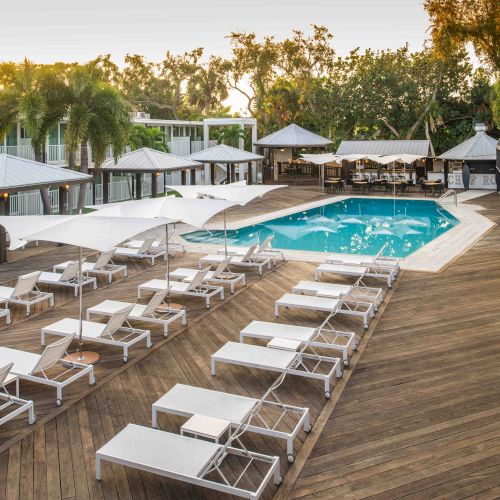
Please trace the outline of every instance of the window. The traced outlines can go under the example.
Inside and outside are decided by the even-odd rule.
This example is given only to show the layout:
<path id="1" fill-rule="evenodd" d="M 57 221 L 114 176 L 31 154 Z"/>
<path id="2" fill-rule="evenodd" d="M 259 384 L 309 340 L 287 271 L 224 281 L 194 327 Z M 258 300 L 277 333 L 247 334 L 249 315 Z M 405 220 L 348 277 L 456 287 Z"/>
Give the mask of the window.
<path id="1" fill-rule="evenodd" d="M 13 124 L 7 133 L 5 137 L 5 145 L 8 146 L 17 146 L 17 124 Z"/>
<path id="2" fill-rule="evenodd" d="M 59 138 L 58 127 L 57 125 L 55 126 L 50 128 L 49 133 L 49 145 L 58 145 L 59 143 Z"/>
<path id="3" fill-rule="evenodd" d="M 21 126 L 20 135 L 21 139 L 31 139 L 31 138 L 28 134 L 26 130 L 23 126 Z"/>

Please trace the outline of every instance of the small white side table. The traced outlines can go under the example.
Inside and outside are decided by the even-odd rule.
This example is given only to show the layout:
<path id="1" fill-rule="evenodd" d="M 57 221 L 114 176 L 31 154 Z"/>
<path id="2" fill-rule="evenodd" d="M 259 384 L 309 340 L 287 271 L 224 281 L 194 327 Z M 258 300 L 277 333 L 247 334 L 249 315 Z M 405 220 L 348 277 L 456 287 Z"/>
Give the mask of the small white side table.
<path id="1" fill-rule="evenodd" d="M 297 351 L 301 348 L 302 342 L 296 340 L 283 338 L 279 338 L 275 337 L 267 343 L 267 347 L 272 348 L 290 351 Z"/>
<path id="2" fill-rule="evenodd" d="M 195 439 L 201 437 L 207 439 L 212 440 L 218 445 L 222 436 L 227 433 L 229 438 L 229 434 L 231 426 L 231 422 L 226 420 L 195 414 L 181 426 L 180 432 L 182 436 L 192 435 Z"/>

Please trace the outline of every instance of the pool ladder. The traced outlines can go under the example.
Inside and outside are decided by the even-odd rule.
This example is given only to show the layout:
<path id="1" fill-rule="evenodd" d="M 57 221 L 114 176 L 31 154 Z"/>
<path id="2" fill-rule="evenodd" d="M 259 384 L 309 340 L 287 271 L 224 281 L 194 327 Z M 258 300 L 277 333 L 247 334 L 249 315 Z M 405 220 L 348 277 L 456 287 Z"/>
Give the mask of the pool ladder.
<path id="1" fill-rule="evenodd" d="M 442 195 L 441 195 L 437 201 L 437 203 L 442 204 L 443 201 L 448 197 L 452 195 L 453 195 L 454 199 L 454 203 L 455 207 L 456 207 L 458 203 L 457 194 L 455 190 L 451 189 L 450 189 L 447 191 Z"/>

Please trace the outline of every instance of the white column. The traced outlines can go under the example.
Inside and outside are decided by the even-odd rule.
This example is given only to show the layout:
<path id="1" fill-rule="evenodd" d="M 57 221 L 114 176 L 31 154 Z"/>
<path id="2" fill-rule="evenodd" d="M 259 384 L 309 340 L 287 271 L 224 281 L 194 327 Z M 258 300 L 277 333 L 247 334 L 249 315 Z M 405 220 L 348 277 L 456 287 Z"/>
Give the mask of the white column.
<path id="1" fill-rule="evenodd" d="M 254 146 L 254 144 L 257 140 L 257 126 L 255 122 L 251 127 L 252 143 L 252 152 L 255 153 L 256 151 L 256 146 Z"/>
<path id="2" fill-rule="evenodd" d="M 244 149 L 244 139 L 245 138 L 241 137 L 239 139 L 239 146 L 238 144 L 239 149 Z M 244 133 L 245 131 L 244 123 L 243 125 L 242 122 L 239 126 L 241 131 Z"/>
<path id="3" fill-rule="evenodd" d="M 203 124 L 203 143 L 204 145 L 203 149 L 208 149 L 209 145 L 209 126 L 208 124 L 204 119 Z M 208 185 L 210 182 L 210 164 L 204 164 L 204 184 L 207 184 L 207 178 L 208 180 Z"/>

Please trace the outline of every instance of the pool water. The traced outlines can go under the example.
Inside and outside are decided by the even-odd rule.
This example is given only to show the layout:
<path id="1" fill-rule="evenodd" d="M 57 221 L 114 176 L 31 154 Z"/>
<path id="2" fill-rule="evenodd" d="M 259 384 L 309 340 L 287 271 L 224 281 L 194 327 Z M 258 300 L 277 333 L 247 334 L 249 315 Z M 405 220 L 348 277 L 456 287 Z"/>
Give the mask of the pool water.
<path id="1" fill-rule="evenodd" d="M 456 225 L 460 222 L 434 201 L 366 198 L 349 198 L 337 202 L 235 230 L 227 231 L 228 245 L 237 245 L 244 246 L 262 242 L 268 235 L 273 235 L 272 248 L 309 251 L 375 255 L 386 242 L 385 256 L 406 257 Z M 204 230 L 192 232 L 182 236 L 191 243 L 223 244 L 224 238 L 223 231 L 208 232 Z"/>

